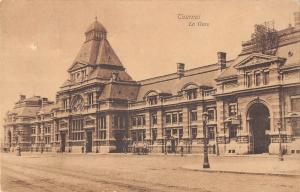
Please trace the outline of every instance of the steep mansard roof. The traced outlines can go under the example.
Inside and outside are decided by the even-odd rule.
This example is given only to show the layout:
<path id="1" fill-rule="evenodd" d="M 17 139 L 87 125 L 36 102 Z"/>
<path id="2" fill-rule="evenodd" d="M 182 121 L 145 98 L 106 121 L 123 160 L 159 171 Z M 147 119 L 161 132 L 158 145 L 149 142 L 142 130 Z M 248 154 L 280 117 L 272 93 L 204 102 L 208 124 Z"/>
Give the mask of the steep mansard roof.
<path id="1" fill-rule="evenodd" d="M 99 40 L 92 40 L 85 42 L 82 46 L 73 63 L 74 64 L 78 62 L 78 63 L 85 64 L 103 64 L 115 66 L 123 68 L 123 66 L 120 60 L 110 45 L 107 39 L 103 39 Z"/>
<path id="2" fill-rule="evenodd" d="M 21 100 L 17 102 L 12 110 L 8 111 L 8 115 L 13 115 L 24 117 L 35 117 L 37 113 L 42 111 L 44 113 L 49 113 L 54 109 L 59 107 L 57 105 L 52 102 L 47 100 L 43 102 L 44 104 L 42 108 L 41 101 L 44 99 L 39 96 L 35 96 Z"/>
<path id="3" fill-rule="evenodd" d="M 8 112 L 8 114 L 16 114 L 17 116 L 28 117 L 34 117 L 36 115 L 40 108 L 37 106 L 33 107 L 18 107 L 13 109 Z"/>
<path id="4" fill-rule="evenodd" d="M 214 79 L 215 79 L 220 72 L 220 69 L 218 64 L 211 64 L 213 65 L 209 65 L 202 67 L 195 68 L 190 70 L 186 70 L 183 77 L 179 77 L 176 73 L 166 75 L 152 78 L 140 81 L 139 82 L 141 86 L 139 90 L 139 92 L 137 98 L 138 101 L 143 100 L 144 97 L 147 93 L 148 92 L 152 90 L 154 91 L 158 91 L 164 93 L 168 93 L 173 95 L 177 95 L 179 91 L 183 88 L 188 84 L 191 83 L 195 84 L 200 87 L 201 86 L 216 88 L 216 83 Z"/>

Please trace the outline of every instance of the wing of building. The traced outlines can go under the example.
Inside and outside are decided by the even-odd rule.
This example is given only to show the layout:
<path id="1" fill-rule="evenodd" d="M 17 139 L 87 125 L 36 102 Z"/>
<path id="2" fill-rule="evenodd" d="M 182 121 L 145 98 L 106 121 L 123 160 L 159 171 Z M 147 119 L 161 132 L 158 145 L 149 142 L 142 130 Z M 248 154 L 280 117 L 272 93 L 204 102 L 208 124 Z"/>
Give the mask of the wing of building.
<path id="1" fill-rule="evenodd" d="M 67 152 L 114 152 L 135 151 L 146 147 L 147 151 L 160 153 L 165 152 L 173 153 L 182 148 L 187 153 L 198 153 L 203 151 L 203 144 L 206 137 L 210 153 L 231 153 L 238 154 L 261 153 L 278 153 L 280 144 L 285 153 L 300 153 L 300 13 L 295 13 L 295 25 L 282 30 L 275 30 L 271 22 L 256 26 L 250 40 L 243 42 L 241 52 L 234 60 L 227 60 L 225 52 L 218 52 L 215 63 L 185 71 L 185 63 L 177 63 L 177 68 L 174 73 L 135 82 L 128 73 L 107 39 L 107 31 L 103 25 L 96 20 L 90 25 L 85 33 L 85 40 L 73 62 L 68 70 L 69 77 L 62 85 L 56 95 L 56 101 L 52 102 L 37 96 L 26 99 L 23 95 L 13 109 L 7 113 L 5 120 L 5 145 L 7 150 L 13 150 L 18 145 L 24 150 L 39 151 L 43 150 Z"/>

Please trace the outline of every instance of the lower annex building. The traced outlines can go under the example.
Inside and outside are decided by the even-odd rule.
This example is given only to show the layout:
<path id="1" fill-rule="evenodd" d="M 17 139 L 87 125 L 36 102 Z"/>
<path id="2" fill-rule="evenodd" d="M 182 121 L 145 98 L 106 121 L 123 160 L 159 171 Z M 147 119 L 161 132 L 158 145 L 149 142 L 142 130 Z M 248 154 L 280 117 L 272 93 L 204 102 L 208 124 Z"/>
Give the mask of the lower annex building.
<path id="1" fill-rule="evenodd" d="M 184 146 L 184 153 L 199 153 L 203 151 L 204 136 L 203 121 L 203 112 L 207 112 L 207 137 L 210 152 L 242 154 L 257 153 L 278 153 L 280 139 L 285 153 L 300 153 L 300 12 L 295 15 L 295 25 L 277 31 L 270 25 L 256 25 L 250 40 L 243 42 L 241 52 L 234 60 L 226 60 L 226 53 L 218 51 L 216 63 L 188 70 L 183 63 L 178 63 L 176 72 L 171 74 L 138 81 L 133 80 L 124 67 L 107 40 L 107 32 L 103 25 L 96 20 L 88 28 L 85 33 L 85 40 L 78 54 L 68 70 L 69 77 L 60 88 L 56 95 L 56 102 L 51 102 L 46 98 L 35 96 L 27 98 L 22 94 L 12 110 L 8 111 L 5 119 L 4 130 L 5 147 L 12 152 L 17 145 L 23 150 L 41 151 L 41 150 L 69 152 L 81 152 L 83 146 L 86 152 L 122 152 L 124 148 L 128 149 L 146 144 L 151 152 L 175 152 L 179 150 L 179 146 Z"/>

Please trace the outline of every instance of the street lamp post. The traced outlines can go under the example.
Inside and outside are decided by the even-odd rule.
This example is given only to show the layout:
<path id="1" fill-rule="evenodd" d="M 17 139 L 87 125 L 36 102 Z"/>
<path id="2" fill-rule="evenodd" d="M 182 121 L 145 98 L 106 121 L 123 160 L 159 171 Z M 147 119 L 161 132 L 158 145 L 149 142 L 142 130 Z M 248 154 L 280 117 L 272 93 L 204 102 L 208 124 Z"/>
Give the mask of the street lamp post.
<path id="1" fill-rule="evenodd" d="M 282 150 L 282 146 L 281 131 L 281 124 L 280 119 L 277 123 L 278 127 L 279 137 L 279 161 L 283 161 L 284 160 Z"/>
<path id="2" fill-rule="evenodd" d="M 206 127 L 208 115 L 207 112 L 203 112 L 203 116 L 202 114 L 203 120 L 203 127 L 204 143 L 204 155 L 203 168 L 210 168 L 208 157 L 208 153 L 207 140 L 207 127 Z"/>

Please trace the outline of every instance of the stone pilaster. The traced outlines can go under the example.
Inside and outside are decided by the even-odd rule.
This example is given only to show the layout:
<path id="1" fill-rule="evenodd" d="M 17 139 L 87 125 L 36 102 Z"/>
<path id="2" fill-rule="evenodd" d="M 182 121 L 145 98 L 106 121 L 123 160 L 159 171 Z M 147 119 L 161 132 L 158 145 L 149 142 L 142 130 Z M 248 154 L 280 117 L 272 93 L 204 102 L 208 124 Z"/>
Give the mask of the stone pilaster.
<path id="1" fill-rule="evenodd" d="M 225 121 L 224 112 L 224 101 L 222 100 L 217 100 L 216 102 L 217 118 L 217 125 L 219 134 L 218 134 L 219 136 L 224 135 L 224 119 Z"/>
<path id="2" fill-rule="evenodd" d="M 164 123 L 163 112 L 160 110 L 158 110 L 157 113 L 157 140 L 159 140 L 160 141 L 164 139 L 163 136 L 163 127 Z"/>
<path id="3" fill-rule="evenodd" d="M 182 111 L 183 111 L 183 123 L 182 121 L 183 129 L 183 139 L 189 139 L 190 137 L 190 111 L 188 107 L 184 107 Z"/>
<path id="4" fill-rule="evenodd" d="M 202 106 L 197 106 L 197 138 L 202 138 L 204 137 L 203 132 L 204 134 L 203 130 L 204 132 L 203 127 L 203 117 L 202 119 L 203 111 L 203 106 L 201 105 Z"/>
<path id="5" fill-rule="evenodd" d="M 111 140 L 114 139 L 113 134 L 112 119 L 112 115 L 114 114 L 108 113 L 110 114 L 106 115 L 106 136 L 107 140 Z"/>
<path id="6" fill-rule="evenodd" d="M 146 126 L 145 124 L 146 130 L 146 135 L 145 139 L 146 141 L 151 140 L 151 117 L 150 112 L 146 112 L 145 115 L 146 124 L 145 122 Z"/>

